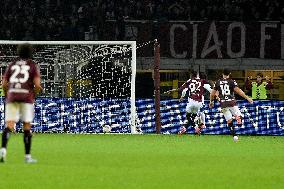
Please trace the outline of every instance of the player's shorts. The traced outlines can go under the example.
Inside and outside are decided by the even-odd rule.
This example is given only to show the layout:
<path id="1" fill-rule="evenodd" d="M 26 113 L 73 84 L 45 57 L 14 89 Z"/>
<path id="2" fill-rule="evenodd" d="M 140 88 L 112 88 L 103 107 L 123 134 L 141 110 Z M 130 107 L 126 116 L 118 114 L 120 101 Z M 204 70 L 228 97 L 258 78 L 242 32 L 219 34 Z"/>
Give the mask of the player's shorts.
<path id="1" fill-rule="evenodd" d="M 226 120 L 227 121 L 233 118 L 233 116 L 241 116 L 241 113 L 239 108 L 237 107 L 239 106 L 232 106 L 234 107 L 230 107 L 222 108 L 222 111 Z"/>
<path id="2" fill-rule="evenodd" d="M 33 121 L 34 117 L 34 105 L 30 103 L 14 102 L 10 102 L 12 103 L 7 103 L 5 107 L 5 121 L 13 121 L 18 122 L 19 120 L 29 123 Z"/>
<path id="3" fill-rule="evenodd" d="M 203 105 L 203 103 L 198 101 L 192 100 L 194 99 L 189 99 L 186 107 L 186 112 L 191 113 L 198 113 L 202 107 Z"/>

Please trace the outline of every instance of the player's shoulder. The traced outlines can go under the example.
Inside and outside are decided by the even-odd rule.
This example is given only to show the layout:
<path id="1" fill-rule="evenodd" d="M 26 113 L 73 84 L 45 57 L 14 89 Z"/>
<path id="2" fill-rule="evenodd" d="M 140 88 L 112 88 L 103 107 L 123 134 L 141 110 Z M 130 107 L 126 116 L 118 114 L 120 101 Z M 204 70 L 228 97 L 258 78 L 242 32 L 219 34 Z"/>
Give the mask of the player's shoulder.
<path id="1" fill-rule="evenodd" d="M 17 63 L 17 62 L 21 60 L 18 58 L 17 58 L 13 60 L 9 63 L 9 65 L 13 65 Z"/>
<path id="2" fill-rule="evenodd" d="M 217 84 L 220 84 L 223 80 L 224 79 L 218 79 L 218 81 L 217 79 L 215 83 Z"/>
<path id="3" fill-rule="evenodd" d="M 12 62 L 11 62 L 7 65 L 6 69 L 8 70 L 11 69 L 12 66 L 16 64 L 15 63 L 14 61 Z"/>
<path id="4" fill-rule="evenodd" d="M 20 65 L 35 65 L 36 64 L 34 60 L 30 59 L 22 59 L 18 58 L 14 60 L 10 63 L 13 65 L 15 64 Z"/>
<path id="5" fill-rule="evenodd" d="M 36 62 L 32 59 L 28 59 L 26 60 L 27 64 L 34 64 L 35 66 Z"/>
<path id="6" fill-rule="evenodd" d="M 9 69 L 16 64 L 19 60 L 20 59 L 15 59 L 10 62 L 9 63 L 7 67 Z"/>
<path id="7" fill-rule="evenodd" d="M 187 83 L 187 85 L 192 83 L 193 80 L 191 78 L 189 79 L 185 82 L 186 85 Z"/>
<path id="8" fill-rule="evenodd" d="M 205 79 L 200 79 L 201 82 L 205 84 L 209 84 L 210 83 L 209 80 Z"/>
<path id="9" fill-rule="evenodd" d="M 192 82 L 205 82 L 203 81 L 205 80 L 198 77 L 194 77 L 196 78 L 192 78 L 191 81 Z"/>
<path id="10" fill-rule="evenodd" d="M 37 69 L 38 65 L 34 60 L 30 59 L 26 60 L 27 65 L 28 65 L 32 68 L 33 68 Z"/>
<path id="11" fill-rule="evenodd" d="M 229 79 L 229 82 L 235 85 L 237 85 L 237 81 L 233 79 Z"/>
<path id="12" fill-rule="evenodd" d="M 221 79 L 219 79 L 215 81 L 213 86 L 214 88 L 218 88 L 220 85 Z"/>

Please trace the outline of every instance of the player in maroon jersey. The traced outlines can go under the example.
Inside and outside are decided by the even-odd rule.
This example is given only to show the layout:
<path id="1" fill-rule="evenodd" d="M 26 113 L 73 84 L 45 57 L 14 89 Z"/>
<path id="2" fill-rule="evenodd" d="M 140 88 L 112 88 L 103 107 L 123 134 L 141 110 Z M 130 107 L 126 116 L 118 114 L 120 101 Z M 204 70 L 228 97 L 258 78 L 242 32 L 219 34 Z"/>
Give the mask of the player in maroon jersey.
<path id="1" fill-rule="evenodd" d="M 6 99 L 5 106 L 5 118 L 6 126 L 3 131 L 2 136 L 2 147 L 0 151 L 0 161 L 4 163 L 6 156 L 6 152 L 8 140 L 11 132 L 14 131 L 15 124 L 20 120 L 23 122 L 24 139 L 25 149 L 25 159 L 26 163 L 36 163 L 36 160 L 32 158 L 30 153 L 32 136 L 31 131 L 31 123 L 34 117 L 34 103 L 36 94 L 40 92 L 42 89 L 40 82 L 40 73 L 35 63 L 32 59 L 33 47 L 29 44 L 22 44 L 17 47 L 18 58 L 14 61 L 8 65 L 3 78 L 3 87 Z"/>
<path id="2" fill-rule="evenodd" d="M 180 101 L 182 101 L 185 95 L 188 94 L 188 102 L 186 108 L 186 117 L 188 122 L 186 126 L 182 126 L 178 134 L 182 134 L 186 132 L 187 128 L 190 126 L 195 127 L 195 133 L 200 134 L 202 129 L 205 128 L 205 117 L 204 113 L 200 111 L 203 105 L 204 101 L 204 97 L 205 89 L 211 92 L 211 87 L 207 80 L 199 78 L 197 74 L 197 72 L 193 71 L 192 74 L 191 78 L 177 90 L 182 91 L 182 97 L 181 95 Z M 198 114 L 198 119 L 199 123 L 196 125 L 195 120 L 197 116 Z"/>
<path id="3" fill-rule="evenodd" d="M 219 93 L 220 101 L 221 108 L 225 118 L 233 136 L 235 141 L 237 142 L 238 138 L 236 135 L 235 130 L 233 123 L 233 116 L 235 116 L 237 120 L 238 123 L 241 123 L 241 118 L 240 120 L 241 113 L 237 105 L 234 95 L 235 92 L 247 100 L 248 100 L 249 103 L 253 103 L 253 100 L 246 95 L 245 94 L 238 86 L 235 80 L 230 79 L 230 74 L 231 74 L 230 70 L 225 69 L 223 72 L 223 78 L 220 79 L 216 82 L 214 87 L 210 95 L 210 102 L 209 107 L 212 108 L 214 104 L 214 98 L 217 92 Z"/>

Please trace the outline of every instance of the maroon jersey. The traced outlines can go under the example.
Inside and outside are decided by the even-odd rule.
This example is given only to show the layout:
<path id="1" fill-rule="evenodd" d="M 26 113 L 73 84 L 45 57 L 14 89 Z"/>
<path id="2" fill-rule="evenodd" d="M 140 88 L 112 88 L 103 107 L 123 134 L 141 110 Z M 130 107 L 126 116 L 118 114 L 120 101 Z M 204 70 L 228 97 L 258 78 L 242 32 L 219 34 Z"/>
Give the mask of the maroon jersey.
<path id="1" fill-rule="evenodd" d="M 219 97 L 221 101 L 221 107 L 223 108 L 228 107 L 232 107 L 236 105 L 236 101 L 234 95 L 234 88 L 238 86 L 235 80 L 229 79 L 221 79 L 217 81 L 214 87 L 214 90 L 219 91 Z"/>
<path id="2" fill-rule="evenodd" d="M 189 92 L 189 98 L 190 98 L 196 101 L 202 102 L 203 100 L 203 96 L 205 92 L 204 85 L 204 84 L 208 83 L 207 80 L 202 79 L 198 78 L 193 78 L 191 79 L 190 79 L 179 88 L 179 91 L 181 91 L 186 88 L 188 88 Z"/>
<path id="3" fill-rule="evenodd" d="M 34 89 L 34 85 L 33 81 L 35 77 L 40 77 L 40 74 L 38 69 L 36 65 L 33 61 L 29 59 L 25 60 L 21 59 L 18 59 L 11 63 L 10 63 L 5 72 L 4 77 L 8 82 L 8 88 L 6 98 L 6 102 L 18 102 L 33 103 L 35 99 Z"/>

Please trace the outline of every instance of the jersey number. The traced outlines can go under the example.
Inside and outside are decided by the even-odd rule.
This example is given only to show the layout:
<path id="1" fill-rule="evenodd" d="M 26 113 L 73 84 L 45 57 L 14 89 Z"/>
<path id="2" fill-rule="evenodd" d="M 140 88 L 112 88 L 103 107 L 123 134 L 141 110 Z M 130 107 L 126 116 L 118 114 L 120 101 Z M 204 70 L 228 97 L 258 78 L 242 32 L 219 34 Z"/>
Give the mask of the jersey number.
<path id="1" fill-rule="evenodd" d="M 191 83 L 189 86 L 190 92 L 192 93 L 200 91 L 201 82 L 197 82 L 195 83 Z"/>
<path id="2" fill-rule="evenodd" d="M 26 65 L 14 65 L 11 67 L 12 73 L 12 74 L 9 81 L 12 83 L 25 83 L 29 78 L 29 72 L 28 72 L 30 68 L 30 66 Z"/>
<path id="3" fill-rule="evenodd" d="M 228 84 L 223 84 L 225 85 L 220 85 L 220 87 L 222 91 L 222 95 L 225 96 L 230 95 L 230 89 Z"/>

